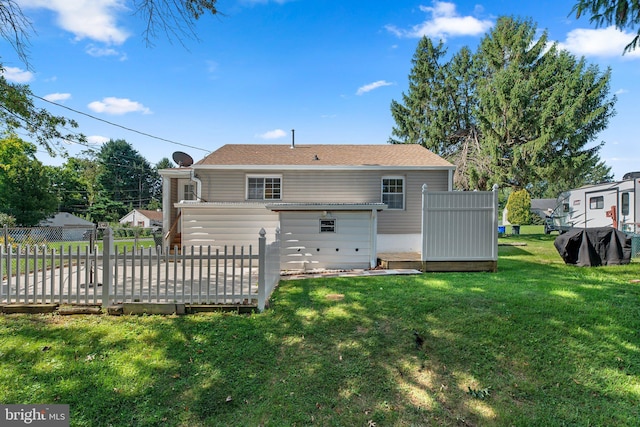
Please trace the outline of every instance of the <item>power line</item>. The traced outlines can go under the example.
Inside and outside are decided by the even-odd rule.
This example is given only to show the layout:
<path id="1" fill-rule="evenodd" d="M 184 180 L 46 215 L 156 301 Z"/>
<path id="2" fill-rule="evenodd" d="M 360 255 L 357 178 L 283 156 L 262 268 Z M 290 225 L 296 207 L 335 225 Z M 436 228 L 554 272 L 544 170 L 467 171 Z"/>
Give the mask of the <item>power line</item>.
<path id="1" fill-rule="evenodd" d="M 181 146 L 210 153 L 211 151 L 202 148 L 181 143 L 171 140 L 160 137 L 144 132 L 140 131 L 102 119 L 84 112 L 77 110 L 55 102 L 51 101 L 39 96 L 32 94 L 33 97 L 57 106 L 85 116 L 108 124 L 132 132 L 155 139 Z"/>

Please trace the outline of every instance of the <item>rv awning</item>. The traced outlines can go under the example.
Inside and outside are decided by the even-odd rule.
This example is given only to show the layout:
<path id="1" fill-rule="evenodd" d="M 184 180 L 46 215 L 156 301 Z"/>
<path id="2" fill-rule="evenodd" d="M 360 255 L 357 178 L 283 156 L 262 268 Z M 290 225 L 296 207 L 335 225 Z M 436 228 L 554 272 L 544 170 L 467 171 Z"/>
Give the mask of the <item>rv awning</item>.
<path id="1" fill-rule="evenodd" d="M 266 208 L 276 212 L 283 211 L 374 211 L 372 210 L 379 211 L 387 209 L 387 204 L 383 203 L 271 203 L 266 205 Z"/>

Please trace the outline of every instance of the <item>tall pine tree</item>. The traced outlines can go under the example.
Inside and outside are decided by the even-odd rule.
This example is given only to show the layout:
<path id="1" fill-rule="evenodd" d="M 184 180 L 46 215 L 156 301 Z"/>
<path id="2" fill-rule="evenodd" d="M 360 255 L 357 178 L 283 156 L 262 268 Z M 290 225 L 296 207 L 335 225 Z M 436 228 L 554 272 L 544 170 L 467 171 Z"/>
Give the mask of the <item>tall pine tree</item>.
<path id="1" fill-rule="evenodd" d="M 403 94 L 403 105 L 393 100 L 391 109 L 395 122 L 392 143 L 418 143 L 446 158 L 458 167 L 454 180 L 457 188 L 486 190 L 494 183 L 504 186 L 527 189 L 535 197 L 555 197 L 561 191 L 595 181 L 611 179 L 611 172 L 598 155 L 603 144 L 595 141 L 599 132 L 606 128 L 609 119 L 614 113 L 615 97 L 609 97 L 610 70 L 601 73 L 598 68 L 548 43 L 546 31 L 539 36 L 535 25 L 530 22 L 503 16 L 482 40 L 475 55 L 466 46 L 446 61 L 442 43 L 436 46 L 426 38 L 421 39 L 412 62 L 408 93 Z"/>

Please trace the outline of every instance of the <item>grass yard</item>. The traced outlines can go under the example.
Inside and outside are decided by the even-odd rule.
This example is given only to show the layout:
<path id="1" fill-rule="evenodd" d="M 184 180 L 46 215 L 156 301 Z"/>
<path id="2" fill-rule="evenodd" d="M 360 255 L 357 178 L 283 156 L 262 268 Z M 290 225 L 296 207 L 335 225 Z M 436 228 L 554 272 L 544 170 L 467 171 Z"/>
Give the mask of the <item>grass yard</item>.
<path id="1" fill-rule="evenodd" d="M 497 273 L 451 273 L 378 277 L 314 279 L 282 282 L 268 311 L 255 315 L 219 314 L 170 317 L 15 315 L 0 317 L 0 401 L 4 403 L 69 403 L 72 426 L 406 426 L 634 426 L 640 425 L 640 283 L 640 262 L 618 267 L 584 268 L 565 266 L 552 245 L 555 235 L 545 236 L 536 228 L 523 227 L 520 236 L 503 237 Z M 418 348 L 414 330 L 425 340 Z"/>

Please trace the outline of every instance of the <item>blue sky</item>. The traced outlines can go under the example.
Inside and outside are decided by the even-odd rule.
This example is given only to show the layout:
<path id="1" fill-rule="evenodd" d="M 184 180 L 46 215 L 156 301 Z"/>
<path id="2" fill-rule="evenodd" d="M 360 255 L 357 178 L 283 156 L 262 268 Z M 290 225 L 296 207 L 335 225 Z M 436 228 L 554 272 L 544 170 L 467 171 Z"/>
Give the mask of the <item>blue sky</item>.
<path id="1" fill-rule="evenodd" d="M 474 50 L 479 40 L 503 14 L 529 18 L 565 48 L 599 66 L 612 68 L 611 93 L 617 95 L 616 114 L 598 140 L 607 142 L 600 154 L 620 180 L 625 172 L 640 170 L 636 125 L 640 92 L 640 51 L 622 56 L 622 49 L 633 37 L 611 28 L 595 29 L 585 17 L 576 20 L 570 13 L 574 0 L 525 2 L 508 0 L 435 2 L 398 0 L 394 1 L 219 0 L 218 7 L 223 15 L 198 20 L 196 30 L 200 40 L 169 41 L 161 35 L 154 40 L 154 47 L 147 47 L 142 37 L 143 22 L 131 14 L 132 3 L 124 0 L 17 0 L 35 28 L 29 50 L 32 69 L 28 70 L 4 40 L 0 45 L 7 80 L 29 84 L 35 94 L 65 107 L 38 101 L 52 113 L 76 119 L 82 131 L 95 146 L 109 139 L 125 139 L 153 164 L 176 151 L 186 151 L 196 160 L 227 143 L 290 143 L 293 128 L 297 144 L 385 144 L 394 125 L 389 106 L 407 90 L 412 55 L 422 34 L 444 41 L 452 54 L 466 45 Z M 47 164 L 62 164 L 63 158 L 52 159 L 40 150 L 37 157 Z M 66 149 L 72 156 L 86 147 L 67 145 Z M 64 108 L 66 107 L 121 126 L 114 126 Z M 122 127 L 157 137 L 146 136 Z"/>

